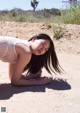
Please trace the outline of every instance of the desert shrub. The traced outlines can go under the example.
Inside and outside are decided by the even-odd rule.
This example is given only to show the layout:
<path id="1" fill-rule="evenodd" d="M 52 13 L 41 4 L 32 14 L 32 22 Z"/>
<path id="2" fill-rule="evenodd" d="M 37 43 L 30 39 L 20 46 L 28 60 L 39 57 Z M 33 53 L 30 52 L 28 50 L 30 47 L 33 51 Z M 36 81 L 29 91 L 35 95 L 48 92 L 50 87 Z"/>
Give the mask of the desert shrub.
<path id="1" fill-rule="evenodd" d="M 7 11 L 0 11 L 0 18 L 1 22 L 2 20 L 6 21 L 10 21 L 25 22 L 48 22 L 53 23 L 62 22 L 61 17 L 59 13 L 60 13 L 59 10 L 55 9 L 52 9 L 48 10 L 50 9 L 35 11 L 36 12 L 30 11 L 25 11 L 20 9 L 14 8 L 16 9 L 13 9 L 9 11 L 5 10 Z"/>
<path id="2" fill-rule="evenodd" d="M 53 25 L 53 29 L 54 37 L 56 40 L 60 39 L 63 35 L 63 29 L 60 24 L 56 25 Z"/>
<path id="3" fill-rule="evenodd" d="M 11 10 L 10 13 L 10 14 L 12 17 L 16 17 L 17 13 L 15 10 Z"/>
<path id="4" fill-rule="evenodd" d="M 70 7 L 70 9 L 66 9 L 66 10 L 61 12 L 63 21 L 65 22 L 63 23 L 74 24 L 80 24 L 80 3 L 79 3 L 75 6 L 73 3 Z"/>
<path id="5" fill-rule="evenodd" d="M 25 22 L 26 19 L 25 16 L 19 15 L 14 18 L 11 19 L 18 22 Z"/>

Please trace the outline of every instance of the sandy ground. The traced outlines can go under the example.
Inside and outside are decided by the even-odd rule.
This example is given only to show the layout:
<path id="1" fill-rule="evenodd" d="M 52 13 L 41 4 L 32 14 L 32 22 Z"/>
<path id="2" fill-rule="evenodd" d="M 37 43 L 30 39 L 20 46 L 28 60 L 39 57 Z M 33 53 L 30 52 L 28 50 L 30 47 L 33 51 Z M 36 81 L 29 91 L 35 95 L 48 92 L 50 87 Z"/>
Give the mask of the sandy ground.
<path id="1" fill-rule="evenodd" d="M 64 31 L 63 37 L 59 40 L 58 41 L 54 40 L 54 42 L 58 57 L 61 65 L 65 71 L 62 75 L 57 75 L 53 74 L 53 80 L 51 84 L 41 86 L 23 87 L 15 87 L 11 86 L 8 75 L 8 63 L 4 63 L 0 61 L 0 113 L 1 113 L 1 109 L 4 107 L 6 108 L 6 112 L 5 113 L 29 113 L 71 113 L 80 113 L 80 26 L 78 25 L 66 25 Z M 4 35 L 13 36 L 20 38 L 28 38 L 36 34 L 41 33 L 46 33 L 53 37 L 53 32 L 52 28 L 49 28 L 48 24 L 44 23 L 25 23 L 7 22 L 0 22 L 0 35 Z M 50 76 L 49 75 L 43 68 L 43 72 L 42 74 L 46 76 Z"/>

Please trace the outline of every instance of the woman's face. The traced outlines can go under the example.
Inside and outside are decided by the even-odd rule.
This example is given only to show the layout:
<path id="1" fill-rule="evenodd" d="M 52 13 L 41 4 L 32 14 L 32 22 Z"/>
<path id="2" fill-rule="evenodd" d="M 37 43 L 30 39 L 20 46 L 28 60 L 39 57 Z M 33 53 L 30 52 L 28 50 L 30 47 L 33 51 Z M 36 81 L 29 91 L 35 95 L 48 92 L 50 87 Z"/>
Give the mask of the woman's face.
<path id="1" fill-rule="evenodd" d="M 32 53 L 36 55 L 41 55 L 45 53 L 49 48 L 50 46 L 50 42 L 48 40 L 40 39 L 35 39 L 37 40 L 32 40 L 31 49 Z"/>

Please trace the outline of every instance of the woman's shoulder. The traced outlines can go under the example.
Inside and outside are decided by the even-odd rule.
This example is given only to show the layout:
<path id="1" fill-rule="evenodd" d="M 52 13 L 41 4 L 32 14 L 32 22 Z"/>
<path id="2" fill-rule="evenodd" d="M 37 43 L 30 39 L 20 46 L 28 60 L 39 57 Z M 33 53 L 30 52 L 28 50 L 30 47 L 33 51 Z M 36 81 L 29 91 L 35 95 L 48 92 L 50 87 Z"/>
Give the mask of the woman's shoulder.
<path id="1" fill-rule="evenodd" d="M 18 55 L 18 58 L 19 56 L 22 60 L 22 63 L 24 60 L 26 64 L 27 63 L 31 60 L 32 55 L 29 48 L 26 46 L 22 44 L 17 44 L 15 48 Z"/>
<path id="2" fill-rule="evenodd" d="M 22 43 L 17 43 L 15 46 L 15 47 L 17 54 L 23 54 L 31 56 L 31 52 L 29 46 L 27 46 Z"/>

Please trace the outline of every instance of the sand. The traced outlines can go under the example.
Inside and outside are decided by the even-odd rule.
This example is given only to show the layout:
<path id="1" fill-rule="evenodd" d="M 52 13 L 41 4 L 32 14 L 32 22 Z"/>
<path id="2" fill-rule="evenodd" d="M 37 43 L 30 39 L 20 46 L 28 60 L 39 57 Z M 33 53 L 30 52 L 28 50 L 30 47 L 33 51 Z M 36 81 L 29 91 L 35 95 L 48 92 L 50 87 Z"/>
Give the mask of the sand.
<path id="1" fill-rule="evenodd" d="M 46 85 L 39 86 L 21 87 L 15 87 L 11 86 L 10 81 L 8 75 L 8 63 L 3 63 L 5 62 L 0 61 L 0 111 L 1 113 L 1 109 L 5 110 L 5 113 L 49 113 L 80 113 L 80 93 L 79 95 L 80 89 L 80 26 L 78 25 L 66 25 L 65 28 L 63 37 L 59 40 L 54 40 L 54 42 L 56 50 L 59 60 L 60 63 L 65 72 L 61 75 L 57 74 L 58 75 L 53 74 L 53 80 L 50 84 Z M 53 36 L 53 32 L 52 28 L 48 28 L 48 24 L 44 23 L 26 23 L 6 22 L 2 22 L 4 21 L 0 22 L 0 35 L 2 35 L 6 36 L 6 35 L 10 36 L 14 36 L 20 38 L 28 38 L 36 34 L 41 33 L 45 33 L 47 32 L 52 38 Z M 44 68 L 43 71 L 42 75 L 45 76 L 50 76 L 46 71 Z"/>

